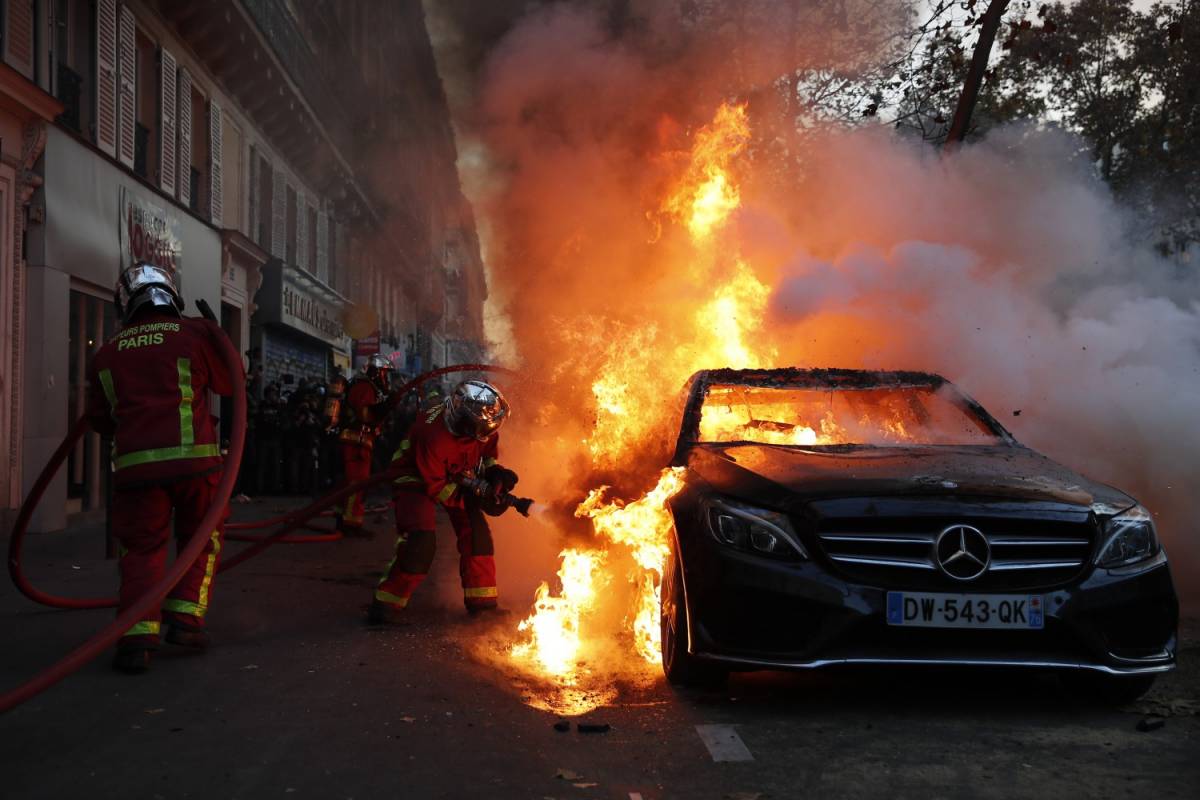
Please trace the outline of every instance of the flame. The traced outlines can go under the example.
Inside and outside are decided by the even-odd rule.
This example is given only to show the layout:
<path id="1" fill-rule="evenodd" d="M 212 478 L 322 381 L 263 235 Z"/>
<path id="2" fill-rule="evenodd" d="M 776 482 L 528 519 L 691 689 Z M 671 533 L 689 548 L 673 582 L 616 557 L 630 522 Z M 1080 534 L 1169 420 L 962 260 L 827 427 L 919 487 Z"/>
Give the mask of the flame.
<path id="1" fill-rule="evenodd" d="M 510 652 L 515 659 L 533 662 L 540 671 L 556 678 L 564 685 L 574 685 L 578 676 L 581 645 L 580 627 L 581 617 L 594 607 L 598 593 L 606 576 L 597 572 L 606 560 L 605 552 L 565 549 L 559 554 L 562 564 L 557 574 L 561 584 L 561 592 L 553 596 L 548 583 L 542 582 L 536 592 L 533 614 L 518 625 L 518 632 L 529 631 L 529 641 L 513 646 Z"/>
<path id="2" fill-rule="evenodd" d="M 580 351 L 598 355 L 591 387 L 596 422 L 584 444 L 595 468 L 621 468 L 640 444 L 659 431 L 677 399 L 673 392 L 663 392 L 663 386 L 680 387 L 698 369 L 720 366 L 743 368 L 772 365 L 777 355 L 761 334 L 770 289 L 736 253 L 726 255 L 716 242 L 742 200 L 730 166 L 750 139 L 746 106 L 726 104 L 720 107 L 711 122 L 697 131 L 685 165 L 657 212 L 685 230 L 695 258 L 690 266 L 700 285 L 714 287 L 697 309 L 687 345 L 664 357 L 660 333 L 653 322 L 634 323 L 605 320 L 579 326 Z M 628 556 L 634 568 L 628 578 L 635 595 L 625 621 L 636 654 L 644 664 L 661 658 L 659 615 L 661 583 L 665 563 L 670 556 L 673 523 L 668 501 L 683 488 L 683 467 L 665 469 L 650 492 L 629 502 L 609 497 L 609 487 L 594 488 L 578 506 L 574 515 L 590 521 L 599 546 L 593 550 L 564 549 L 559 576 L 563 589 L 556 596 L 545 582 L 537 589 L 533 612 L 517 628 L 526 639 L 510 649 L 511 657 L 543 678 L 555 679 L 559 692 L 582 681 L 582 664 L 589 637 L 604 635 L 597 608 L 600 585 L 608 579 L 606 553 L 612 549 Z M 571 714 L 589 710 L 572 703 Z"/>
<path id="3" fill-rule="evenodd" d="M 641 498 L 626 505 L 619 500 L 604 504 L 603 499 L 608 487 L 601 487 L 590 492 L 587 498 L 575 511 L 575 516 L 590 519 L 596 532 L 609 541 L 628 547 L 641 572 L 631 576 L 638 586 L 638 600 L 632 623 L 636 651 L 648 661 L 657 662 L 661 655 L 660 627 L 658 620 L 661 580 L 666 561 L 670 554 L 670 544 L 673 522 L 666 502 L 683 488 L 683 467 L 664 469 L 656 486 Z"/>
<path id="4" fill-rule="evenodd" d="M 749 139 L 750 131 L 746 105 L 722 104 L 710 124 L 700 129 L 695 136 L 688 169 L 677 187 L 663 202 L 662 211 L 672 218 L 683 221 L 694 239 L 707 239 L 728 220 L 728 216 L 741 205 L 740 192 L 730 176 L 729 167 L 732 160 L 744 150 Z"/>

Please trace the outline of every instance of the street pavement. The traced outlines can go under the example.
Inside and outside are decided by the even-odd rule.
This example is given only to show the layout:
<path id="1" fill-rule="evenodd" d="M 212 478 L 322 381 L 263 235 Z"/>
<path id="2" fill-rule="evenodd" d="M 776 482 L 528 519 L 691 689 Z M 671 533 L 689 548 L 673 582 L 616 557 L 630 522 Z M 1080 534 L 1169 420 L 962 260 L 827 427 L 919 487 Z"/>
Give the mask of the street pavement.
<path id="1" fill-rule="evenodd" d="M 216 645 L 204 656 L 162 651 L 151 673 L 133 678 L 111 672 L 107 656 L 0 719 L 0 797 L 245 798 L 689 798 L 894 797 L 898 798 L 1193 797 L 1200 778 L 1200 644 L 1189 620 L 1181 668 L 1164 679 L 1137 709 L 1106 709 L 1065 691 L 1051 676 L 920 670 L 850 670 L 809 674 L 760 673 L 734 677 L 723 693 L 676 691 L 657 679 L 625 687 L 607 703 L 556 731 L 560 716 L 533 708 L 537 694 L 525 681 L 478 658 L 479 641 L 500 636 L 526 614 L 530 596 L 508 594 L 509 618 L 474 620 L 450 600 L 457 588 L 457 560 L 449 530 L 443 530 L 433 574 L 410 608 L 410 625 L 372 630 L 362 622 L 371 589 L 393 546 L 386 521 L 375 517 L 376 537 L 313 545 L 278 546 L 218 580 L 210 619 Z M 30 603 L 4 581 L 0 590 L 0 684 L 6 691 L 54 660 L 110 620 L 110 611 L 54 611 Z M 39 587 L 74 596 L 110 594 L 115 586 L 115 565 L 104 560 L 102 531 L 86 527 L 28 540 L 27 571 Z M 286 503 L 272 499 L 235 507 L 240 518 L 269 516 Z M 579 721 L 611 726 L 606 733 L 580 733 Z M 1140 732 L 1151 711 L 1162 715 L 1163 727 Z"/>

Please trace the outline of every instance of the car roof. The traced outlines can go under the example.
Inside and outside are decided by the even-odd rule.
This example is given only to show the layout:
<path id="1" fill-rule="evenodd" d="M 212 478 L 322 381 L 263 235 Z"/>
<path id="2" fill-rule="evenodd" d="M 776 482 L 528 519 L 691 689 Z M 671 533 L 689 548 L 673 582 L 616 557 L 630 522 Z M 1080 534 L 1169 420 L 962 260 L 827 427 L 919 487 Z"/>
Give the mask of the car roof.
<path id="1" fill-rule="evenodd" d="M 828 368 L 722 369 L 698 370 L 689 381 L 689 386 L 700 382 L 706 384 L 728 384 L 763 387 L 800 388 L 860 389 L 898 387 L 920 387 L 937 388 L 949 383 L 943 376 L 933 373 L 910 371 L 886 371 Z"/>

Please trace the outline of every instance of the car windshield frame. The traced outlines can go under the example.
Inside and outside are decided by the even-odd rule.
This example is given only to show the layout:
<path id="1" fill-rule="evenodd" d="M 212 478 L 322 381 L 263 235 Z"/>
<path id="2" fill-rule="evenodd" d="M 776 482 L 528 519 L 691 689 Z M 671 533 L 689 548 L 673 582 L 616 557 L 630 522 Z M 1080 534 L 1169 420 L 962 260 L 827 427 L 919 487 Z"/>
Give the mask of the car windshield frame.
<path id="1" fill-rule="evenodd" d="M 829 451 L 910 447 L 992 447 L 1018 444 L 1012 435 L 982 406 L 940 375 L 916 372 L 884 372 L 857 370 L 810 369 L 737 370 L 724 369 L 701 371 L 692 376 L 687 385 L 683 417 L 677 441 L 675 464 L 682 463 L 687 450 L 695 446 L 719 446 L 750 444 L 801 450 Z M 994 437 L 994 441 L 977 443 L 864 443 L 808 444 L 772 443 L 749 439 L 713 441 L 700 438 L 700 427 L 704 404 L 713 386 L 745 387 L 749 389 L 838 391 L 919 389 L 939 393 Z"/>

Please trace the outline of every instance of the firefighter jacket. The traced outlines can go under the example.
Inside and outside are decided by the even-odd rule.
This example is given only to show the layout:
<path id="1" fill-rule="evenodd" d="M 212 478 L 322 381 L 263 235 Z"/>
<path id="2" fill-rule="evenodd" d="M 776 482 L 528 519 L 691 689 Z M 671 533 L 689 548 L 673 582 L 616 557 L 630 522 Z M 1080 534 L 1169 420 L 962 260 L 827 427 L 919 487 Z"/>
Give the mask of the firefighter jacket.
<path id="1" fill-rule="evenodd" d="M 366 377 L 357 377 L 351 382 L 347 392 L 342 415 L 340 441 L 347 444 L 355 444 L 371 448 L 390 407 L 389 396 L 383 393 Z"/>
<path id="2" fill-rule="evenodd" d="M 216 429 L 210 412 L 209 391 L 228 397 L 232 392 L 232 379 L 221 356 L 217 338 L 225 335 L 217 324 L 206 320 L 148 313 L 138 317 L 98 350 L 89 369 L 87 417 L 94 430 L 113 437 L 114 486 L 120 487 L 165 483 L 218 469 L 222 462 Z"/>
<path id="3" fill-rule="evenodd" d="M 393 457 L 392 467 L 398 474 L 395 483 L 398 488 L 420 488 L 429 496 L 447 507 L 460 508 L 464 506 L 464 494 L 457 481 L 465 473 L 475 473 L 497 463 L 499 434 L 495 433 L 483 442 L 471 437 L 457 437 L 451 434 L 444 421 L 444 406 L 428 412 L 423 412 L 410 429 L 406 438 L 401 441 Z"/>

